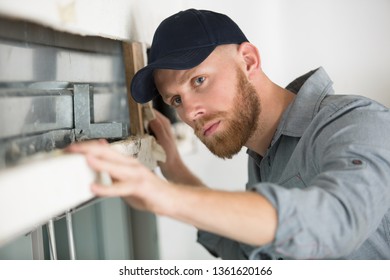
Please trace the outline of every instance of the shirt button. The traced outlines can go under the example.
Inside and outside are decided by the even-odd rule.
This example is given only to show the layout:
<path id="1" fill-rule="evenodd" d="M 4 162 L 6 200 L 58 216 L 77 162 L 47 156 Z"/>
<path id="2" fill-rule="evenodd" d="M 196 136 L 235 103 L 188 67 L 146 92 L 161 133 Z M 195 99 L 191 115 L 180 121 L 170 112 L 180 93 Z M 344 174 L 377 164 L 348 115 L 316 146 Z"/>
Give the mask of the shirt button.
<path id="1" fill-rule="evenodd" d="M 362 165 L 362 161 L 358 159 L 354 159 L 353 161 L 352 159 L 352 164 L 357 165 Z"/>

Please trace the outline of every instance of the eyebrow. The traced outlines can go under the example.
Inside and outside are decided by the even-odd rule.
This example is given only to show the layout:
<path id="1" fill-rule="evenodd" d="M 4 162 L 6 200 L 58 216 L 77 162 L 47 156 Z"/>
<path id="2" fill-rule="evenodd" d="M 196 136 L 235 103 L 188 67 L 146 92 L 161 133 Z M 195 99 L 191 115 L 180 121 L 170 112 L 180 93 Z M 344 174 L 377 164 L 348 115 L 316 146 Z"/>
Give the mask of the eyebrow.
<path id="1" fill-rule="evenodd" d="M 195 71 L 195 66 L 194 68 L 188 69 L 187 68 L 187 72 L 186 72 L 178 79 L 179 81 L 179 85 L 183 85 L 184 83 L 188 81 Z"/>
<path id="2" fill-rule="evenodd" d="M 168 103 L 169 99 L 173 97 L 175 95 L 169 94 L 168 95 L 162 94 L 160 92 L 160 94 L 162 98 L 165 103 Z"/>

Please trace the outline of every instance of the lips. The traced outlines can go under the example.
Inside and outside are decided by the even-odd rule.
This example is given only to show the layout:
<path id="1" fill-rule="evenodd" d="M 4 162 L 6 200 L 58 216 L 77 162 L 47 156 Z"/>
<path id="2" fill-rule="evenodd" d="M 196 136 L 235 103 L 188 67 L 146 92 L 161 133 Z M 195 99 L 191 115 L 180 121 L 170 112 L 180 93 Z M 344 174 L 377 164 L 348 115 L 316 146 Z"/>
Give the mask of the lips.
<path id="1" fill-rule="evenodd" d="M 220 121 L 216 121 L 218 122 L 215 122 L 211 124 L 209 124 L 205 126 L 203 132 L 204 130 L 203 134 L 204 136 L 208 136 L 214 133 L 217 129 L 219 127 Z"/>

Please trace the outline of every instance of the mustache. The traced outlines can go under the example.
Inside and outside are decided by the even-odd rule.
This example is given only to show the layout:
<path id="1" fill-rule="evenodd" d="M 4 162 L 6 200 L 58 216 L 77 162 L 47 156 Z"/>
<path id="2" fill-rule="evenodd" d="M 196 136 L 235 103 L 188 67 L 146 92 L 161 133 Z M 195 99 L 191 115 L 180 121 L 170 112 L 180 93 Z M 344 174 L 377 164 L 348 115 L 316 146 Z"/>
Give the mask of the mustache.
<path id="1" fill-rule="evenodd" d="M 200 118 L 195 121 L 194 126 L 194 130 L 197 135 L 198 135 L 198 133 L 202 134 L 202 131 L 205 124 L 215 119 L 220 118 L 224 118 L 226 117 L 226 113 L 224 112 L 214 112 L 216 113 L 211 113 Z"/>

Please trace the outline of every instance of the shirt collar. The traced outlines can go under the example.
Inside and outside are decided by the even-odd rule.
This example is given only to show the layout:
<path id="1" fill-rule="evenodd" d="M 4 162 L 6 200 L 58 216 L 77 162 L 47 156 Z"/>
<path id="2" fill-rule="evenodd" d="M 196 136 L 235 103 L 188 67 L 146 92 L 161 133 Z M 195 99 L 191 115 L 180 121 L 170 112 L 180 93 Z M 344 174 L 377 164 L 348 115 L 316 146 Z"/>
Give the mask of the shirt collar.
<path id="1" fill-rule="evenodd" d="M 322 100 L 323 100 L 326 95 L 334 94 L 333 83 L 323 68 L 321 66 L 320 68 L 313 70 L 291 82 L 286 88 L 287 89 L 297 94 L 297 95 L 287 109 L 283 114 L 277 130 L 273 140 L 273 144 L 280 136 L 282 134 L 294 137 L 301 137 L 306 129 L 309 125 L 318 111 Z"/>
<path id="2" fill-rule="evenodd" d="M 283 114 L 275 134 L 271 143 L 271 146 L 277 141 L 282 134 L 294 137 L 301 137 L 306 129 L 309 125 L 318 111 L 322 100 L 323 100 L 326 95 L 334 94 L 333 83 L 328 75 L 322 67 L 320 67 L 299 77 L 289 84 L 286 89 L 296 94 L 296 96 L 292 102 L 287 108 Z M 248 149 L 247 153 L 257 161 L 260 162 L 262 157 L 253 151 Z"/>

